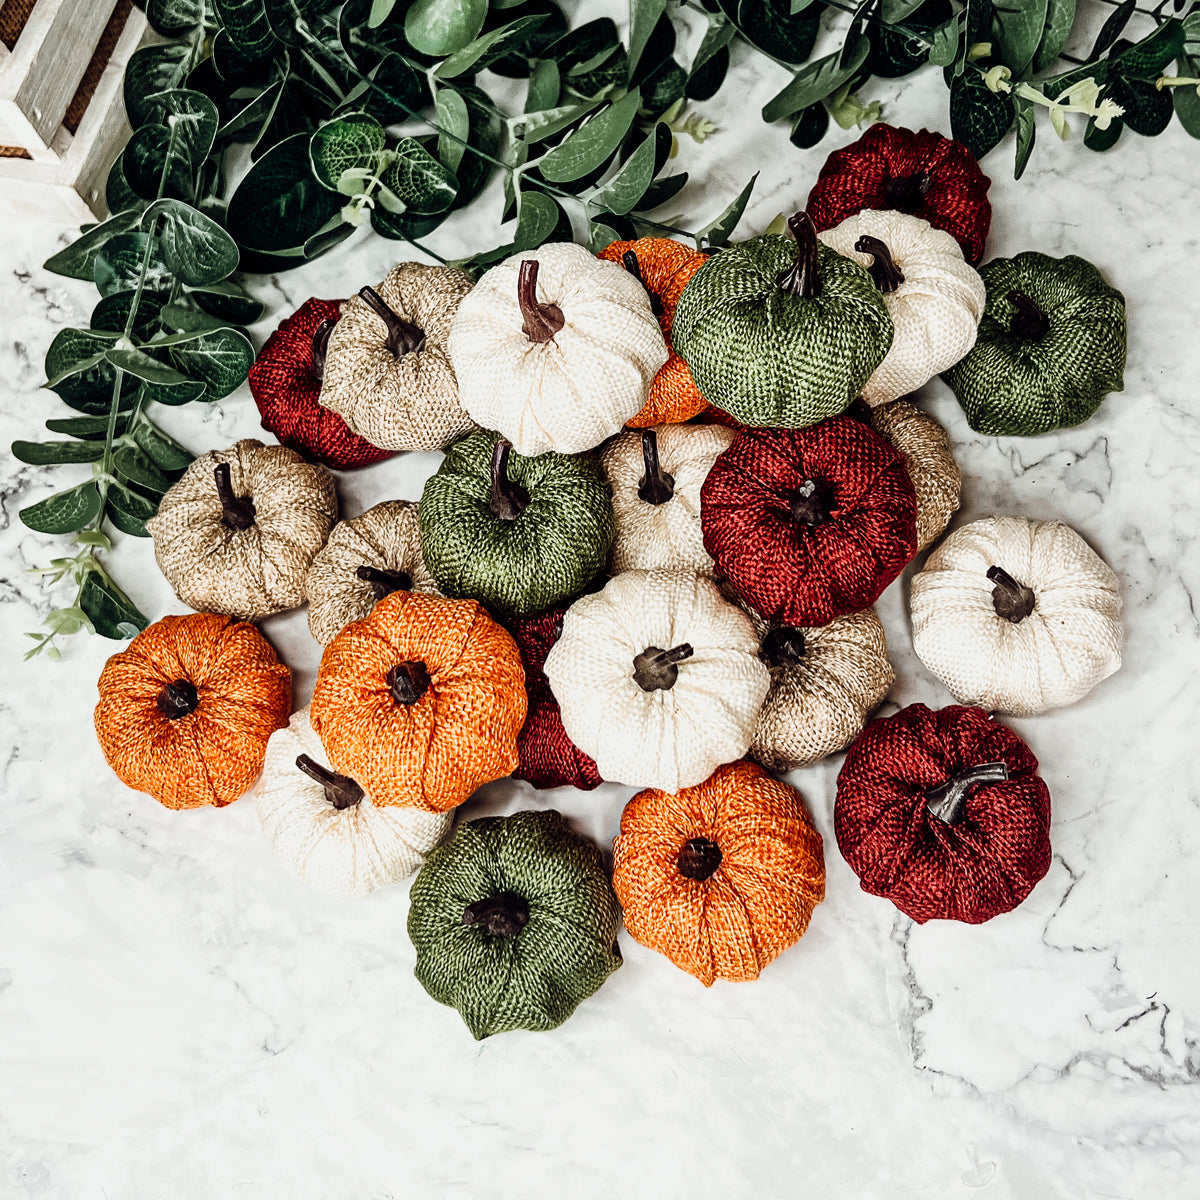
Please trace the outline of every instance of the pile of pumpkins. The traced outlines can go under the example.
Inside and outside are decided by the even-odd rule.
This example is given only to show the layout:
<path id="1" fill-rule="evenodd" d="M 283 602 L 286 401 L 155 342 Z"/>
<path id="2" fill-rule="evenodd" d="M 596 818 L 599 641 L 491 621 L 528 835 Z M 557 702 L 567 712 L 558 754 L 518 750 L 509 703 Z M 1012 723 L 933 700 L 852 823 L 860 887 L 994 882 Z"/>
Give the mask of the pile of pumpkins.
<path id="1" fill-rule="evenodd" d="M 283 445 L 247 440 L 195 460 L 149 523 L 158 566 L 194 615 L 163 617 L 105 666 L 95 724 L 106 758 L 123 780 L 173 808 L 228 804 L 251 789 L 278 859 L 313 887 L 359 896 L 414 873 L 409 921 L 418 978 L 433 998 L 458 1008 L 473 1035 L 557 1026 L 620 965 L 617 924 L 700 979 L 750 980 L 802 935 L 825 888 L 822 842 L 796 790 L 773 776 L 850 748 L 837 783 L 836 840 L 864 886 L 916 920 L 983 921 L 1020 903 L 1049 867 L 1049 797 L 1030 749 L 990 713 L 1028 715 L 1073 702 L 1120 666 L 1120 600 L 1115 575 L 1075 531 L 1058 522 L 994 516 L 945 536 L 911 582 L 914 650 L 961 703 L 867 721 L 895 681 L 874 602 L 912 559 L 941 536 L 958 506 L 960 477 L 944 429 L 905 397 L 941 373 L 980 432 L 1033 434 L 1084 420 L 1123 379 L 1124 301 L 1087 262 L 1029 252 L 976 269 L 989 219 L 987 181 L 964 148 L 936 134 L 877 127 L 832 160 L 786 233 L 765 234 L 709 255 L 662 238 L 613 243 L 598 256 L 567 242 L 517 254 L 473 280 L 455 268 L 404 263 L 344 303 L 310 300 L 267 341 L 249 377 L 265 425 Z M 550 809 L 454 824 L 455 811 L 483 784 L 512 774 L 542 788 L 618 782 L 640 789 L 622 813 L 610 875 L 597 848 Z M 333 475 L 402 450 L 445 450 L 417 505 L 392 499 L 339 522 Z M 307 603 L 310 633 L 324 648 L 310 706 L 293 713 L 289 672 L 251 621 Z"/>

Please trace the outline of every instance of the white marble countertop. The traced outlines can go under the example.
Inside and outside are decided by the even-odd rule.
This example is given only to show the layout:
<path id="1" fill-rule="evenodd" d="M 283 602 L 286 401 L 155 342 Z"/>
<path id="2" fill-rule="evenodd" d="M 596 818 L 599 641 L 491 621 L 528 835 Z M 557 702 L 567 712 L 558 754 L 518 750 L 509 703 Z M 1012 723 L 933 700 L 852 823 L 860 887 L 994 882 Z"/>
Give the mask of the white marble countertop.
<path id="1" fill-rule="evenodd" d="M 54 1200 L 304 1200 L 308 1198 L 718 1196 L 1130 1198 L 1200 1197 L 1200 966 L 1196 965 L 1200 805 L 1195 754 L 1200 677 L 1195 596 L 1200 594 L 1200 422 L 1194 397 L 1200 369 L 1200 147 L 1175 126 L 1153 141 L 1130 135 L 1109 155 L 1055 140 L 1045 125 L 1025 179 L 1011 180 L 1012 138 L 985 162 L 995 214 L 988 258 L 1030 248 L 1092 259 L 1129 300 L 1127 387 L 1081 427 L 1030 440 L 975 436 L 944 386 L 930 384 L 925 405 L 949 428 L 966 479 L 960 522 L 995 512 L 1065 519 L 1119 572 L 1126 606 L 1125 666 L 1076 707 L 1012 724 L 1040 758 L 1053 800 L 1053 867 L 1022 907 L 981 927 L 913 923 L 860 889 L 832 839 L 834 784 L 841 757 L 792 775 L 825 839 L 829 889 L 805 938 L 752 984 L 704 987 L 622 933 L 625 966 L 557 1032 L 472 1040 L 457 1014 L 430 1001 L 413 978 L 406 884 L 351 901 L 312 892 L 276 866 L 249 800 L 219 811 L 170 812 L 115 780 L 93 739 L 95 679 L 115 643 L 75 638 L 61 663 L 21 661 L 22 635 L 68 598 L 23 571 L 63 552 L 60 543 L 25 529 L 16 510 L 73 480 L 72 469 L 23 467 L 6 453 L 12 438 L 36 438 L 63 406 L 40 388 L 44 350 L 59 327 L 84 323 L 95 293 L 39 269 L 67 233 L 51 228 L 10 229 L 1 256 L 0 642 L 5 661 L 0 731 L 0 1197 Z M 750 235 L 803 201 L 827 152 L 858 135 L 836 130 L 814 152 L 797 151 L 756 112 L 785 76 L 747 53 L 717 101 L 700 106 L 720 131 L 681 153 L 693 180 L 668 209 L 694 228 L 713 218 L 755 169 L 763 174 L 739 233 Z M 310 295 L 341 296 L 381 277 L 403 247 L 364 236 L 313 265 L 261 285 L 274 323 Z M 466 815 L 554 805 L 607 848 L 631 788 L 541 793 L 509 780 L 483 788 Z M 880 602 L 898 678 L 888 705 L 953 702 L 910 652 L 905 575 Z M 221 403 L 164 412 L 163 421 L 197 453 L 261 431 L 246 390 Z M 348 515 L 386 497 L 416 498 L 438 455 L 410 455 L 337 480 Z M 928 74 L 879 86 L 889 120 L 948 131 L 944 87 Z M 184 610 L 155 571 L 149 543 L 124 538 L 114 559 L 117 576 L 151 617 Z M 309 695 L 319 653 L 300 612 L 266 621 L 265 631 L 295 672 L 297 704 Z M 496 244 L 499 231 L 458 219 L 428 240 L 446 256 Z"/>

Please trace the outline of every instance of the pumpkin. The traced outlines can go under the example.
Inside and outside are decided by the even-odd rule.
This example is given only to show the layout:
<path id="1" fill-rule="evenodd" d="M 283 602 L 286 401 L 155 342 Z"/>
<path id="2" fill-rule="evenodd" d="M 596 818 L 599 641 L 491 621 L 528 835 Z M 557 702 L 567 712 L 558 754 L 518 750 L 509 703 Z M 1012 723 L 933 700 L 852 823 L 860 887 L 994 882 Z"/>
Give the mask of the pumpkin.
<path id="1" fill-rule="evenodd" d="M 146 522 L 159 568 L 181 601 L 198 610 L 257 619 L 304 603 L 306 573 L 314 555 L 324 545 L 338 512 L 332 476 L 320 465 L 306 463 L 296 451 L 245 438 L 226 451 L 213 451 L 196 458 L 162 498 L 157 515 Z"/>
<path id="2" fill-rule="evenodd" d="M 862 387 L 861 397 L 869 404 L 877 405 L 910 393 L 964 357 L 974 345 L 987 294 L 980 274 L 965 262 L 959 246 L 949 234 L 931 227 L 927 221 L 899 212 L 870 210 L 852 216 L 819 236 L 824 244 L 867 267 L 880 290 L 894 326 L 894 336 L 886 357 Z"/>
<path id="3" fill-rule="evenodd" d="M 927 129 L 917 132 L 876 122 L 854 144 L 830 153 L 808 198 L 807 208 L 818 230 L 830 229 L 863 209 L 895 210 L 927 220 L 934 228 L 948 233 L 959 243 L 967 263 L 977 263 L 982 257 L 991 219 L 991 207 L 987 197 L 990 181 L 981 171 L 974 156 L 966 146 Z"/>
<path id="4" fill-rule="evenodd" d="M 646 237 L 631 241 L 616 241 L 600 252 L 599 258 L 621 265 L 642 283 L 648 292 L 653 312 L 659 323 L 668 351 L 668 359 L 653 378 L 645 404 L 626 424 L 638 428 L 667 423 L 685 422 L 706 409 L 707 404 L 692 378 L 687 366 L 671 346 L 671 325 L 683 289 L 699 268 L 707 261 L 708 255 L 670 239 Z"/>
<path id="5" fill-rule="evenodd" d="M 758 644 L 750 618 L 723 598 L 712 581 L 686 572 L 625 571 L 610 580 L 600 592 L 582 597 L 566 611 L 561 635 L 548 654 L 544 668 L 569 738 L 594 759 L 600 776 L 609 781 L 673 791 L 700 783 L 719 765 L 745 755 L 769 684 L 769 670 L 757 659 Z"/>
<path id="6" fill-rule="evenodd" d="M 1058 258 L 1027 250 L 1010 259 L 995 259 L 980 270 L 987 290 L 987 302 L 975 348 L 944 375 L 974 430 L 991 436 L 1034 435 L 1087 421 L 1110 392 L 1123 390 L 1126 358 L 1126 320 L 1124 296 L 1109 285 L 1093 265 L 1074 255 Z"/>
<path id="7" fill-rule="evenodd" d="M 287 726 L 273 733 L 267 746 L 264 768 L 254 791 L 259 819 L 277 860 L 291 873 L 314 888 L 344 896 L 361 896 L 406 878 L 419 868 L 428 853 L 446 837 L 453 823 L 453 813 L 432 813 L 413 808 L 377 807 L 357 781 L 329 769 L 324 749 L 310 722 L 308 708 L 292 715 Z"/>
<path id="8" fill-rule="evenodd" d="M 601 450 L 600 464 L 610 484 L 616 532 L 609 558 L 609 571 L 662 568 L 708 573 L 712 571 L 712 560 L 704 548 L 700 516 L 700 489 L 714 461 L 733 441 L 734 433 L 715 425 L 663 425 L 621 434 Z"/>
<path id="9" fill-rule="evenodd" d="M 866 892 L 884 897 L 919 924 L 937 918 L 980 924 L 1019 905 L 1051 865 L 1049 791 L 1037 773 L 1038 761 L 1018 737 L 979 708 L 954 706 L 935 711 L 916 703 L 889 717 L 873 721 L 850 748 L 838 777 L 834 821 L 838 846 Z"/>
<path id="10" fill-rule="evenodd" d="M 314 556 L 306 577 L 309 629 L 315 640 L 325 646 L 351 621 L 366 617 L 379 599 L 401 589 L 437 594 L 437 589 L 422 556 L 417 504 L 401 500 L 381 502 L 355 518 L 336 523 L 324 547 Z"/>
<path id="11" fill-rule="evenodd" d="M 416 950 L 415 976 L 434 1001 L 456 1008 L 476 1040 L 518 1029 L 538 1031 L 556 1028 L 622 964 L 617 938 L 619 909 L 596 845 L 572 831 L 557 810 L 542 810 L 478 819 L 459 827 L 452 838 L 430 854 L 412 886 L 407 930 Z"/>
<path id="12" fill-rule="evenodd" d="M 531 457 L 551 451 L 572 455 L 593 448 L 641 411 L 656 373 L 668 360 L 668 350 L 644 286 L 624 268 L 594 257 L 584 247 L 570 243 L 550 243 L 512 257 L 486 271 L 462 304 L 451 329 L 449 347 L 464 409 L 484 428 L 499 431 L 521 455 Z"/>
<path id="13" fill-rule="evenodd" d="M 377 288 L 364 287 L 344 304 L 342 316 L 329 338 L 320 403 L 344 419 L 349 428 L 375 445 L 397 451 L 440 450 L 476 427 L 460 406 L 454 371 L 447 351 L 447 337 L 460 301 L 472 288 L 471 278 L 458 269 L 407 262 L 394 267 Z"/>
<path id="14" fill-rule="evenodd" d="M 419 507 L 420 530 L 426 565 L 445 596 L 477 598 L 499 613 L 521 615 L 538 612 L 578 594 L 604 567 L 614 535 L 613 509 L 609 489 L 595 461 L 549 452 L 530 459 L 513 452 L 510 443 L 482 430 L 452 447 L 435 475 L 426 482 Z"/>
<path id="15" fill-rule="evenodd" d="M 803 430 L 745 429 L 714 464 L 702 488 L 701 514 L 705 547 L 714 560 L 716 572 L 728 579 L 739 596 L 764 617 L 790 625 L 814 627 L 870 606 L 916 553 L 916 496 L 901 455 L 865 425 L 849 417 L 837 417 Z"/>
<path id="16" fill-rule="evenodd" d="M 1019 716 L 1030 716 L 1077 701 L 1119 668 L 1121 661 L 1121 601 L 1116 574 L 1073 529 L 1061 522 L 997 516 L 977 521 L 956 530 L 938 545 L 912 582 L 911 605 L 914 651 L 960 702 Z"/>
<path id="17" fill-rule="evenodd" d="M 731 247 L 712 256 L 687 285 L 675 311 L 673 342 L 706 399 L 745 425 L 799 428 L 844 411 L 883 360 L 893 340 L 892 322 L 878 288 L 865 268 L 820 243 L 809 217 L 800 212 L 787 222 L 792 237 L 768 234 Z"/>
<path id="18" fill-rule="evenodd" d="M 814 909 L 824 896 L 825 876 L 822 841 L 796 791 L 752 763 L 738 762 L 719 767 L 707 781 L 674 793 L 653 789 L 637 793 L 622 812 L 620 832 L 613 842 L 613 882 L 630 935 L 710 986 L 717 977 L 733 982 L 750 981 L 805 933 Z"/>
<path id="19" fill-rule="evenodd" d="M 343 420 L 319 402 L 329 336 L 339 317 L 342 301 L 309 299 L 268 338 L 248 372 L 248 383 L 262 419 L 263 428 L 275 435 L 282 444 L 334 469 L 351 469 L 387 459 L 394 453 L 377 447 L 352 432 Z"/>
<path id="20" fill-rule="evenodd" d="M 225 807 L 247 791 L 262 770 L 269 737 L 287 723 L 291 702 L 291 676 L 264 637 L 250 624 L 215 614 L 199 613 L 164 617 L 136 635 L 125 650 L 108 659 L 98 680 L 99 699 L 94 716 L 97 738 L 108 764 L 125 785 L 150 794 L 167 808 Z"/>
<path id="21" fill-rule="evenodd" d="M 324 649 L 311 701 L 311 720 L 335 771 L 355 779 L 378 805 L 405 805 L 437 813 L 458 806 L 483 784 L 510 774 L 517 766 L 516 737 L 527 711 L 521 659 L 513 639 L 473 601 L 454 601 L 410 591 L 397 591 L 379 601 L 368 616 L 347 626 Z"/>

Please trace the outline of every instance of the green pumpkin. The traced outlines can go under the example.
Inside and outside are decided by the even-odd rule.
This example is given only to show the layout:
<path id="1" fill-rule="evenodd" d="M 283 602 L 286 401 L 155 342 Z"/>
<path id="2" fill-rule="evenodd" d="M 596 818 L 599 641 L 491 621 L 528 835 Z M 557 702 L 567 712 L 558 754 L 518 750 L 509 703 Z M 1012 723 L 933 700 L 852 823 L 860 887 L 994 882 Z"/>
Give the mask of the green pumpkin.
<path id="1" fill-rule="evenodd" d="M 452 446 L 437 473 L 426 483 L 418 511 L 424 558 L 441 592 L 450 598 L 475 598 L 503 616 L 536 613 L 579 594 L 604 568 L 615 530 L 610 488 L 598 465 L 591 458 L 547 452 L 532 458 L 518 455 L 496 434 L 481 430 Z"/>
<path id="2" fill-rule="evenodd" d="M 408 931 L 417 951 L 415 976 L 433 999 L 457 1009 L 476 1039 L 517 1029 L 546 1030 L 557 1027 L 623 963 L 616 941 L 620 908 L 595 844 L 571 831 L 558 811 L 542 810 L 478 819 L 459 827 L 451 839 L 430 853 L 412 887 Z"/>
<path id="3" fill-rule="evenodd" d="M 996 259 L 980 269 L 987 291 L 986 306 L 973 350 L 942 376 L 955 393 L 972 429 L 989 436 L 1034 435 L 1081 423 L 1091 416 L 1109 392 L 1123 390 L 1127 343 L 1124 295 L 1109 285 L 1094 266 L 1076 255 L 1057 258 L 1029 250 L 1010 259 Z"/>
<path id="4" fill-rule="evenodd" d="M 819 242 L 810 219 L 801 212 L 787 222 L 793 237 L 767 234 L 718 252 L 696 272 L 682 293 L 672 325 L 672 341 L 706 400 L 746 425 L 801 428 L 845 411 L 889 351 L 894 327 L 879 289 L 868 270 Z"/>

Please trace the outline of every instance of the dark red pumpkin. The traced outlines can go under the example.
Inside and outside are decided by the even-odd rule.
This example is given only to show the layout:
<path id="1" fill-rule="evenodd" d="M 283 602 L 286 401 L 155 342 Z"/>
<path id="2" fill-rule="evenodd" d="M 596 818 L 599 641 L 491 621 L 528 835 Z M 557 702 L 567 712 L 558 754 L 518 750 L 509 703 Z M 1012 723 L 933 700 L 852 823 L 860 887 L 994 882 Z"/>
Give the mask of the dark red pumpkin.
<path id="1" fill-rule="evenodd" d="M 727 578 L 741 598 L 763 616 L 789 625 L 818 626 L 870 606 L 916 553 L 916 496 L 902 456 L 867 426 L 844 415 L 799 430 L 743 429 L 729 448 L 717 458 L 701 489 L 701 516 L 704 546 L 715 562 L 715 572 Z"/>
<path id="2" fill-rule="evenodd" d="M 248 372 L 248 381 L 265 429 L 274 434 L 283 445 L 337 470 L 361 467 L 392 457 L 396 452 L 378 448 L 350 430 L 342 418 L 319 404 L 324 345 L 340 311 L 341 301 L 309 299 L 269 337 Z"/>
<path id="3" fill-rule="evenodd" d="M 918 132 L 878 122 L 870 127 L 858 141 L 829 155 L 809 196 L 806 208 L 818 231 L 834 227 L 848 217 L 866 209 L 896 209 L 927 220 L 935 228 L 947 232 L 958 241 L 968 262 L 977 263 L 981 259 L 991 220 L 991 207 L 986 195 L 991 184 L 966 146 L 927 129 Z"/>
<path id="4" fill-rule="evenodd" d="M 916 703 L 890 717 L 872 721 L 850 749 L 838 778 L 834 819 L 837 845 L 867 892 L 890 899 L 898 909 L 919 923 L 938 918 L 980 924 L 1019 905 L 1050 867 L 1050 796 L 1032 752 L 1013 732 L 976 707 L 951 706 L 935 711 Z"/>

